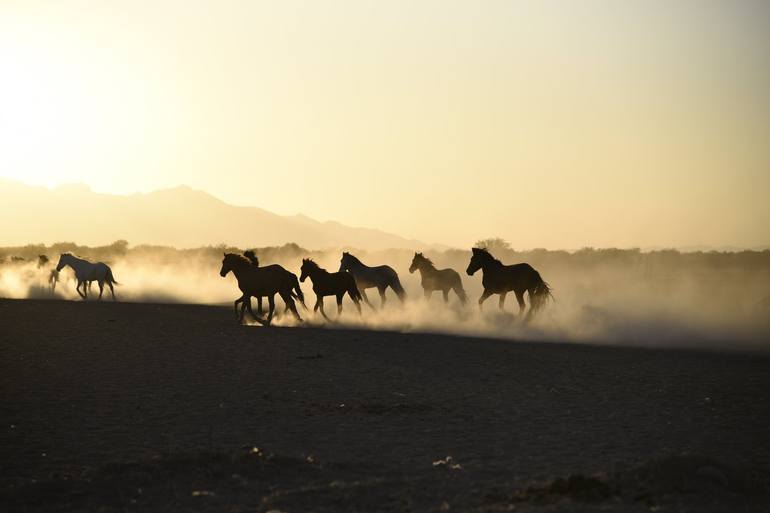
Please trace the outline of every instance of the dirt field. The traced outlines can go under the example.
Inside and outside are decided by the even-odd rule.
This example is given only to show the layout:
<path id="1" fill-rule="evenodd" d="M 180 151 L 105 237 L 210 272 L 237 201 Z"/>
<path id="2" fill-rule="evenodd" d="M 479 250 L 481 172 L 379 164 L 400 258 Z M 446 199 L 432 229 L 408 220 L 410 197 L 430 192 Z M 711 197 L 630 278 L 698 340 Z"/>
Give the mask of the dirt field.
<path id="1" fill-rule="evenodd" d="M 0 511 L 418 511 L 770 511 L 770 355 L 517 342 L 433 335 L 309 328 L 256 328 L 236 325 L 231 309 L 207 306 L 18 300 L 0 300 Z"/>

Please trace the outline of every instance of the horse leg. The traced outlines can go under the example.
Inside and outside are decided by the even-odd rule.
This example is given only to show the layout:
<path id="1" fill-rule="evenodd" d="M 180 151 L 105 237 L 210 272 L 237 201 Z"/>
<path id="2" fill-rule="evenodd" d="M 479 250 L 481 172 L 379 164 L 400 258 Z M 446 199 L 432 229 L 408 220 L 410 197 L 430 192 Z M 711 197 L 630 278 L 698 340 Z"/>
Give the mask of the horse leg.
<path id="1" fill-rule="evenodd" d="M 352 294 L 348 293 L 349 297 L 350 296 L 354 303 L 358 311 L 359 317 L 362 313 L 362 309 L 361 308 L 360 301 L 355 297 Z"/>
<path id="2" fill-rule="evenodd" d="M 381 299 L 381 308 L 385 309 L 384 308 L 386 301 L 386 294 L 385 296 L 386 287 L 378 287 L 378 291 L 380 295 Z"/>
<path id="3" fill-rule="evenodd" d="M 504 307 L 506 298 L 507 292 L 503 292 L 501 293 L 500 294 L 499 304 L 499 308 L 501 311 L 505 311 Z"/>
<path id="4" fill-rule="evenodd" d="M 270 325 L 274 314 L 275 308 L 275 299 L 273 295 L 268 295 L 268 304 L 269 308 L 268 312 L 268 316 L 266 320 L 266 325 Z"/>
<path id="5" fill-rule="evenodd" d="M 98 300 L 101 301 L 102 299 L 103 292 L 104 286 L 104 282 L 101 280 L 98 281 L 99 291 L 99 295 Z"/>
<path id="6" fill-rule="evenodd" d="M 297 310 L 295 301 L 293 299 L 290 292 L 282 292 L 279 293 L 285 304 L 285 310 L 283 311 L 289 310 L 293 314 L 295 318 L 298 322 L 303 322 Z"/>
<path id="7" fill-rule="evenodd" d="M 258 322 L 260 322 L 260 318 L 255 315 L 252 309 L 251 299 L 251 295 L 247 295 L 244 299 L 244 304 L 246 305 L 246 309 L 251 317 Z"/>
<path id="8" fill-rule="evenodd" d="M 107 283 L 110 289 L 112 300 L 115 301 L 116 299 L 114 291 L 113 283 L 110 281 L 107 282 Z"/>
<path id="9" fill-rule="evenodd" d="M 76 286 L 76 291 L 79 295 L 81 298 L 85 300 L 86 297 L 83 292 L 81 292 L 80 288 L 83 283 L 84 282 L 78 281 L 77 285 Z"/>
<path id="10" fill-rule="evenodd" d="M 323 298 L 322 296 L 318 296 L 316 307 L 319 308 L 322 315 L 328 322 L 332 322 L 332 320 L 325 314 L 323 302 Z"/>
<path id="11" fill-rule="evenodd" d="M 519 315 L 523 314 L 526 307 L 526 304 L 524 300 L 524 292 L 522 291 L 515 291 L 515 295 L 520 308 Z"/>
<path id="12" fill-rule="evenodd" d="M 262 298 L 262 296 L 258 296 L 257 299 L 257 312 L 260 317 L 263 313 Z M 249 301 L 250 303 L 250 298 Z"/>
<path id="13" fill-rule="evenodd" d="M 243 302 L 245 295 L 242 295 L 242 296 L 234 301 L 234 309 L 236 317 L 236 319 L 239 315 L 238 308 L 239 303 Z"/>
<path id="14" fill-rule="evenodd" d="M 430 301 L 433 291 L 433 290 L 424 289 L 424 297 L 426 301 Z"/>
<path id="15" fill-rule="evenodd" d="M 485 289 L 482 294 L 478 301 L 478 304 L 481 311 L 483 311 L 483 303 L 488 297 L 492 295 L 492 293 Z"/>
<path id="16" fill-rule="evenodd" d="M 369 300 L 367 295 L 365 289 L 360 289 L 359 291 L 364 301 L 372 310 L 376 310 L 376 309 Z"/>
<path id="17" fill-rule="evenodd" d="M 241 302 L 241 307 L 240 314 L 238 318 L 240 324 L 242 324 L 244 319 L 247 304 L 245 300 Z"/>
<path id="18" fill-rule="evenodd" d="M 467 297 L 464 290 L 461 285 L 459 286 L 455 285 L 453 288 L 454 291 L 460 300 L 463 305 L 467 302 Z"/>
<path id="19" fill-rule="evenodd" d="M 449 289 L 442 290 L 444 302 L 447 303 L 448 303 L 449 299 Z"/>
<path id="20" fill-rule="evenodd" d="M 341 293 L 336 295 L 337 302 L 338 316 L 342 316 L 341 315 L 343 309 L 342 302 L 344 294 L 345 293 Z"/>

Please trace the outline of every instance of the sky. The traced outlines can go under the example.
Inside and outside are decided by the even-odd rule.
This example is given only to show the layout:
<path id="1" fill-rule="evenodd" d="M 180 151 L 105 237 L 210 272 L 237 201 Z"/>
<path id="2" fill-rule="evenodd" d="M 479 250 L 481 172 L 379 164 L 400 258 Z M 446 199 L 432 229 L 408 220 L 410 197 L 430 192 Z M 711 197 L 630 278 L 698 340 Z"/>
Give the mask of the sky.
<path id="1" fill-rule="evenodd" d="M 230 203 L 385 230 L 429 242 L 465 247 L 482 238 L 502 236 L 517 248 L 757 246 L 770 244 L 770 4 L 761 0 L 599 1 L 333 1 L 61 1 L 1 0 L 0 5 L 0 176 L 39 185 L 83 182 L 97 191 L 122 194 L 186 185 L 209 192 Z"/>

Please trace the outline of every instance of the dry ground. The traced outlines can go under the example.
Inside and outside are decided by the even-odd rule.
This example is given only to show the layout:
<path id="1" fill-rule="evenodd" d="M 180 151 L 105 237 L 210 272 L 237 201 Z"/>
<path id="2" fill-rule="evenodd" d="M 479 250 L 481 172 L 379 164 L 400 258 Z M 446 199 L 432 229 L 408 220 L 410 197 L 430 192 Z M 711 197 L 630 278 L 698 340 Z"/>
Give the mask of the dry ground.
<path id="1" fill-rule="evenodd" d="M 766 355 L 516 342 L 435 335 L 308 328 L 262 328 L 237 326 L 228 308 L 186 305 L 0 300 L 0 511 L 509 511 L 770 511 L 770 357 Z"/>

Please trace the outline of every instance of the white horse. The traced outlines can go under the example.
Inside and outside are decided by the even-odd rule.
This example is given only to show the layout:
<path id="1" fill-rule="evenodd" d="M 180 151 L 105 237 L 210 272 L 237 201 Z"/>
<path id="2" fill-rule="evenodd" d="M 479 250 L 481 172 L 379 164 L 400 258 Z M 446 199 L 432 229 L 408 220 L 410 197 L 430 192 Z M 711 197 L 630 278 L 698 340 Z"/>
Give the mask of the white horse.
<path id="1" fill-rule="evenodd" d="M 103 262 L 93 263 L 83 259 L 78 258 L 69 253 L 60 254 L 60 258 L 56 268 L 57 272 L 61 271 L 65 266 L 70 266 L 75 273 L 77 281 L 76 291 L 85 300 L 88 294 L 88 284 L 93 281 L 97 281 L 99 285 L 99 300 L 101 300 L 105 282 L 109 287 L 114 301 L 115 299 L 113 284 L 117 285 L 118 283 L 114 278 L 110 267 Z M 83 291 L 79 290 L 82 285 Z"/>

